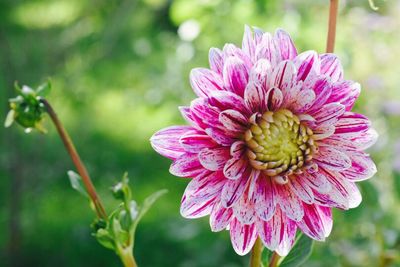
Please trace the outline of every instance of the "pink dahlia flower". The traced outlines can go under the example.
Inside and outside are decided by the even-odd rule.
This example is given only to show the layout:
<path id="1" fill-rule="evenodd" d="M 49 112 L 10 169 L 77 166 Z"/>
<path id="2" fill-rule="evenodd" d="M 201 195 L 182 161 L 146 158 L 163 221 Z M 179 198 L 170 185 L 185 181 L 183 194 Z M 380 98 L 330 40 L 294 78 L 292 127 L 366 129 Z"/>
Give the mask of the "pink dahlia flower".
<path id="1" fill-rule="evenodd" d="M 198 97 L 192 101 L 190 106 L 179 109 L 190 126 L 172 126 L 155 133 L 151 139 L 152 146 L 158 153 L 173 160 L 170 171 L 173 175 L 192 179 L 185 190 L 181 204 L 181 215 L 187 218 L 195 218 L 210 215 L 211 231 L 229 230 L 233 247 L 239 255 L 248 254 L 258 236 L 266 247 L 282 255 L 286 255 L 293 245 L 297 229 L 316 240 L 322 241 L 330 234 L 332 227 L 332 208 L 347 209 L 357 207 L 361 201 L 361 196 L 355 182 L 370 178 L 376 171 L 375 164 L 364 151 L 375 142 L 377 135 L 367 117 L 350 111 L 360 92 L 360 84 L 343 79 L 343 70 L 338 58 L 332 54 L 319 54 L 314 51 L 298 53 L 289 35 L 284 30 L 277 30 L 274 35 L 246 27 L 241 49 L 229 43 L 222 49 L 211 48 L 209 55 L 210 69 L 202 68 L 193 69 L 190 76 L 191 86 Z"/>

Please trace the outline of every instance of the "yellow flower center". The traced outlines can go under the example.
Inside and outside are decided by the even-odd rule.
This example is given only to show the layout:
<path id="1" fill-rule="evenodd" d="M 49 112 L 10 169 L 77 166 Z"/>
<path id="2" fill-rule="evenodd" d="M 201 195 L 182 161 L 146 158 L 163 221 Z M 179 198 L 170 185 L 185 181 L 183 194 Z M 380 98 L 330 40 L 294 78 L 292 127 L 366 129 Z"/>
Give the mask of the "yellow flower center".
<path id="1" fill-rule="evenodd" d="M 315 147 L 312 130 L 300 122 L 299 118 L 290 111 L 286 109 L 282 109 L 275 112 L 268 111 L 258 118 L 245 133 L 244 139 L 247 145 L 247 153 L 251 165 L 256 169 L 261 170 L 268 176 L 285 175 L 289 175 L 295 172 L 299 172 L 299 169 L 312 159 L 312 155 L 315 150 Z"/>

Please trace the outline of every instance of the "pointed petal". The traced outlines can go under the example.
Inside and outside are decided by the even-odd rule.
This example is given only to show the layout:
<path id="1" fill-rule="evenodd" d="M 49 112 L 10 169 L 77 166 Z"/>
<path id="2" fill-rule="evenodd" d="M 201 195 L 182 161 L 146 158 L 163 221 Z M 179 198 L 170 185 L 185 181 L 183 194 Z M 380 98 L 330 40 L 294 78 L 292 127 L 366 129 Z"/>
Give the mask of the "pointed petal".
<path id="1" fill-rule="evenodd" d="M 224 66 L 223 75 L 224 84 L 229 90 L 235 93 L 240 96 L 243 96 L 246 87 L 248 82 L 249 75 L 247 67 L 243 61 L 236 57 L 230 57 L 226 59 Z"/>
<path id="2" fill-rule="evenodd" d="M 277 248 L 281 241 L 281 237 L 283 236 L 282 230 L 284 222 L 282 220 L 282 215 L 280 210 L 279 207 L 276 211 L 276 212 L 272 218 L 268 221 L 267 222 L 262 220 L 257 221 L 256 223 L 257 229 L 259 236 L 263 243 L 269 250 L 273 251 Z"/>
<path id="3" fill-rule="evenodd" d="M 346 111 L 350 111 L 352 108 L 356 99 L 357 99 L 361 91 L 360 84 L 356 83 L 352 81 L 342 81 L 340 82 L 334 83 L 332 89 L 332 93 L 329 99 L 328 98 L 328 102 L 338 102 L 342 104 L 346 107 Z"/>
<path id="4" fill-rule="evenodd" d="M 358 181 L 362 181 L 371 178 L 377 171 L 375 163 L 372 160 L 369 156 L 370 155 L 360 152 L 351 152 L 350 156 L 351 162 L 351 167 L 343 171 L 341 171 L 341 174 L 347 179 L 354 182 Z"/>
<path id="5" fill-rule="evenodd" d="M 247 128 L 247 118 L 239 112 L 235 110 L 231 109 L 223 111 L 219 115 L 219 120 L 222 124 L 228 131 L 240 134 L 244 132 Z"/>
<path id="6" fill-rule="evenodd" d="M 246 146 L 245 142 L 240 140 L 241 141 L 238 141 L 234 142 L 230 148 L 230 155 L 234 158 L 238 158 L 242 157 L 245 151 L 246 147 Z"/>
<path id="7" fill-rule="evenodd" d="M 331 212 L 329 208 L 321 207 L 317 205 L 313 205 L 303 204 L 304 208 L 305 214 L 302 221 L 297 222 L 297 226 L 307 235 L 312 238 L 319 241 L 324 241 L 326 237 L 330 234 L 332 227 L 332 217 Z"/>
<path id="8" fill-rule="evenodd" d="M 289 219 L 286 219 L 285 222 L 283 232 L 284 230 L 284 233 L 281 241 L 278 247 L 277 247 L 276 251 L 279 255 L 283 257 L 288 255 L 294 244 L 296 237 L 297 226 L 295 222 Z"/>
<path id="9" fill-rule="evenodd" d="M 224 62 L 223 57 L 222 51 L 220 49 L 216 48 L 211 48 L 209 51 L 209 64 L 212 71 L 221 75 L 223 71 Z"/>
<path id="10" fill-rule="evenodd" d="M 310 114 L 311 115 L 316 119 L 318 124 L 323 124 L 325 123 L 329 125 L 334 125 L 337 121 L 340 116 L 345 112 L 345 106 L 339 103 L 328 103 L 330 104 L 326 104 L 321 108 L 317 111 Z"/>
<path id="11" fill-rule="evenodd" d="M 230 226 L 230 232 L 231 240 L 233 247 L 235 251 L 238 255 L 245 255 L 250 251 L 254 244 L 257 238 L 257 234 L 255 224 L 252 224 L 248 225 L 242 224 L 236 219 L 235 219 L 231 221 Z"/>
<path id="12" fill-rule="evenodd" d="M 294 60 L 294 62 L 298 71 L 297 74 L 297 79 L 302 81 L 311 80 L 316 75 L 320 73 L 320 63 L 318 55 L 315 51 L 307 51 L 298 55 Z"/>
<path id="13" fill-rule="evenodd" d="M 268 105 L 267 103 L 267 105 L 269 110 L 271 111 L 275 111 L 279 109 L 282 105 L 283 101 L 283 95 L 281 91 L 277 88 L 271 88 L 267 93 L 267 97 L 266 97 Z"/>
<path id="14" fill-rule="evenodd" d="M 271 219 L 275 212 L 276 200 L 275 191 L 270 177 L 267 177 L 261 174 L 252 181 L 250 188 L 252 188 L 252 184 L 254 184 L 254 188 L 252 196 L 252 200 L 254 203 L 256 213 L 260 219 L 264 221 L 268 221 Z"/>
<path id="15" fill-rule="evenodd" d="M 290 59 L 290 60 L 294 59 L 297 55 L 297 51 L 292 40 L 291 39 L 290 35 L 285 31 L 281 29 L 278 29 L 275 33 L 274 38 L 276 42 L 278 45 L 281 57 L 282 60 L 286 60 Z"/>
<path id="16" fill-rule="evenodd" d="M 249 57 L 249 58 L 253 60 L 255 55 L 255 49 L 256 47 L 255 42 L 253 37 L 253 33 L 251 29 L 248 25 L 245 25 L 244 35 L 243 38 L 242 45 L 242 49 Z"/>
<path id="17" fill-rule="evenodd" d="M 276 184 L 275 187 L 277 194 L 277 202 L 278 202 L 283 213 L 289 218 L 295 221 L 300 221 L 304 215 L 304 211 L 302 206 L 302 202 L 297 196 L 294 191 L 291 190 L 290 186 L 286 185 L 280 185 Z"/>
<path id="18" fill-rule="evenodd" d="M 314 190 L 321 193 L 328 193 L 331 189 L 331 185 L 325 175 L 317 170 L 318 171 L 312 172 L 306 171 L 299 175 L 298 174 L 298 178 L 303 184 L 303 182 L 313 189 Z"/>
<path id="19" fill-rule="evenodd" d="M 230 207 L 237 202 L 244 192 L 246 188 L 248 179 L 247 178 L 245 173 L 244 177 L 234 180 L 227 180 L 222 190 L 221 197 L 221 201 L 222 205 L 226 208 Z"/>
<path id="20" fill-rule="evenodd" d="M 320 146 L 317 153 L 314 156 L 315 161 L 317 161 L 318 166 L 322 166 L 331 170 L 335 170 L 339 171 L 347 169 L 352 166 L 351 165 L 351 161 L 349 157 L 344 153 L 331 147 L 324 146 Z"/>
<path id="21" fill-rule="evenodd" d="M 233 217 L 233 213 L 231 208 L 227 208 L 229 209 L 223 207 L 220 202 L 216 202 L 211 212 L 210 217 L 210 222 L 211 230 L 214 232 L 218 232 L 224 230 L 230 223 Z"/>
<path id="22" fill-rule="evenodd" d="M 295 66 L 292 61 L 283 61 L 278 64 L 278 65 L 274 70 L 272 77 L 270 81 L 270 87 L 275 87 L 281 89 L 284 95 L 284 96 L 289 95 L 291 94 L 290 90 L 294 87 L 296 80 L 297 71 Z"/>
<path id="23" fill-rule="evenodd" d="M 346 112 L 338 121 L 335 126 L 336 127 L 335 134 L 350 133 L 356 133 L 365 132 L 369 130 L 371 123 L 368 118 L 363 115 L 351 112 Z"/>
<path id="24" fill-rule="evenodd" d="M 216 128 L 208 128 L 204 130 L 207 134 L 208 135 L 217 143 L 224 146 L 230 146 L 235 140 L 231 137 L 230 137 L 226 131 Z"/>
<path id="25" fill-rule="evenodd" d="M 201 97 L 205 97 L 212 92 L 218 90 L 223 90 L 224 86 L 223 82 L 220 76 L 216 73 L 210 70 L 202 68 L 196 68 L 191 70 L 190 77 L 190 81 L 192 88 L 196 94 L 197 95 Z"/>
<path id="26" fill-rule="evenodd" d="M 240 223 L 245 224 L 253 224 L 257 218 L 254 208 L 254 204 L 250 199 L 249 192 L 249 188 L 248 186 L 246 190 L 243 194 L 239 200 L 234 206 L 233 204 L 233 212 L 235 217 Z"/>
<path id="27" fill-rule="evenodd" d="M 198 155 L 197 154 L 185 153 L 175 160 L 171 166 L 169 171 L 172 174 L 179 177 L 192 177 L 196 176 L 205 170 L 204 169 L 204 168 L 200 163 L 198 159 Z"/>
<path id="28" fill-rule="evenodd" d="M 248 114 L 248 110 L 246 106 L 245 107 L 244 99 L 236 94 L 232 92 L 226 91 L 215 91 L 209 95 L 208 102 L 211 106 L 215 107 L 222 111 L 229 109 L 233 109 L 238 111 L 244 114 Z"/>
<path id="29" fill-rule="evenodd" d="M 343 68 L 339 60 L 336 55 L 328 53 L 329 54 L 324 54 L 320 55 L 321 67 L 321 74 L 324 74 L 330 77 L 333 82 L 340 81 L 343 77 Z"/>
<path id="30" fill-rule="evenodd" d="M 175 159 L 183 155 L 185 151 L 183 147 L 180 145 L 179 140 L 181 136 L 188 132 L 193 132 L 194 128 L 190 126 L 170 126 L 172 127 L 165 128 L 155 133 L 150 139 L 151 144 L 154 150 L 160 154 L 171 159 Z"/>
<path id="31" fill-rule="evenodd" d="M 314 195 L 312 190 L 305 181 L 301 178 L 294 175 L 289 179 L 289 187 L 290 185 L 292 191 L 304 202 L 308 204 L 312 204 L 314 200 Z"/>
<path id="32" fill-rule="evenodd" d="M 240 179 L 245 171 L 248 165 L 248 163 L 247 159 L 243 156 L 240 158 L 232 158 L 227 161 L 223 169 L 224 174 L 228 179 L 237 180 L 235 179 Z"/>
<path id="33" fill-rule="evenodd" d="M 200 153 L 198 155 L 199 160 L 203 167 L 211 171 L 215 171 L 222 170 L 225 164 L 230 158 L 230 153 L 229 148 L 223 147 L 216 147 L 218 148 L 213 148 L 209 149 L 209 148 L 202 149 Z"/>
<path id="34" fill-rule="evenodd" d="M 255 54 L 256 60 L 265 59 L 266 59 L 270 62 L 272 66 L 274 66 L 279 62 L 280 58 L 280 54 L 276 43 L 274 39 L 271 34 L 266 32 L 262 36 L 260 41 L 257 45 Z"/>
<path id="35" fill-rule="evenodd" d="M 194 130 L 186 133 L 181 136 L 178 140 L 179 140 L 179 144 L 183 147 L 186 152 L 197 153 L 199 153 L 202 149 L 216 147 L 217 145 L 206 133 L 201 131 Z"/>

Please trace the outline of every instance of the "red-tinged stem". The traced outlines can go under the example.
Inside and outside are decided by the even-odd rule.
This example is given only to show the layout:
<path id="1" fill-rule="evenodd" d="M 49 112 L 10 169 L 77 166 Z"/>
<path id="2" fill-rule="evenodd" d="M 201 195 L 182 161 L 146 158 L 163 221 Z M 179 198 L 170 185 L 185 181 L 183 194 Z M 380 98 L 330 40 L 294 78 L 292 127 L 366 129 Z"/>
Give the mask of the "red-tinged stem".
<path id="1" fill-rule="evenodd" d="M 269 262 L 269 267 L 276 267 L 278 266 L 279 258 L 280 260 L 280 255 L 278 254 L 274 251 L 271 257 L 270 264 Z"/>
<path id="2" fill-rule="evenodd" d="M 329 19 L 328 28 L 328 32 L 326 50 L 327 53 L 333 53 L 334 51 L 335 44 L 336 30 L 337 19 L 338 9 L 339 0 L 330 0 Z"/>
<path id="3" fill-rule="evenodd" d="M 89 175 L 87 170 L 82 161 L 69 135 L 63 126 L 57 115 L 52 107 L 48 101 L 44 99 L 40 99 L 41 103 L 45 106 L 46 110 L 55 126 L 63 142 L 65 147 L 71 158 L 76 168 L 82 179 L 82 181 L 87 191 L 90 198 L 94 204 L 96 211 L 97 216 L 102 219 L 107 219 L 107 215 L 104 207 L 98 195 Z"/>

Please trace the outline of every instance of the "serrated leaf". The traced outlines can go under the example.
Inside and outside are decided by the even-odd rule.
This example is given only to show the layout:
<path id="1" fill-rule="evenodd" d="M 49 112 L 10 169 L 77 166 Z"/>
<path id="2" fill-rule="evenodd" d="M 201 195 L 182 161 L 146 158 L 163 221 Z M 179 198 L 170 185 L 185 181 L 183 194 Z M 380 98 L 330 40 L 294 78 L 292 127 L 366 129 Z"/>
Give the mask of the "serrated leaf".
<path id="1" fill-rule="evenodd" d="M 75 172 L 70 170 L 66 173 L 68 174 L 71 185 L 71 187 L 80 193 L 87 198 L 89 198 L 87 193 L 82 183 L 82 179 L 79 174 L 75 173 Z"/>
<path id="2" fill-rule="evenodd" d="M 303 234 L 300 234 L 297 238 L 294 245 L 292 249 L 286 257 L 282 259 L 280 264 L 278 265 L 281 267 L 296 267 L 300 266 L 308 259 L 312 252 L 313 240 Z"/>

